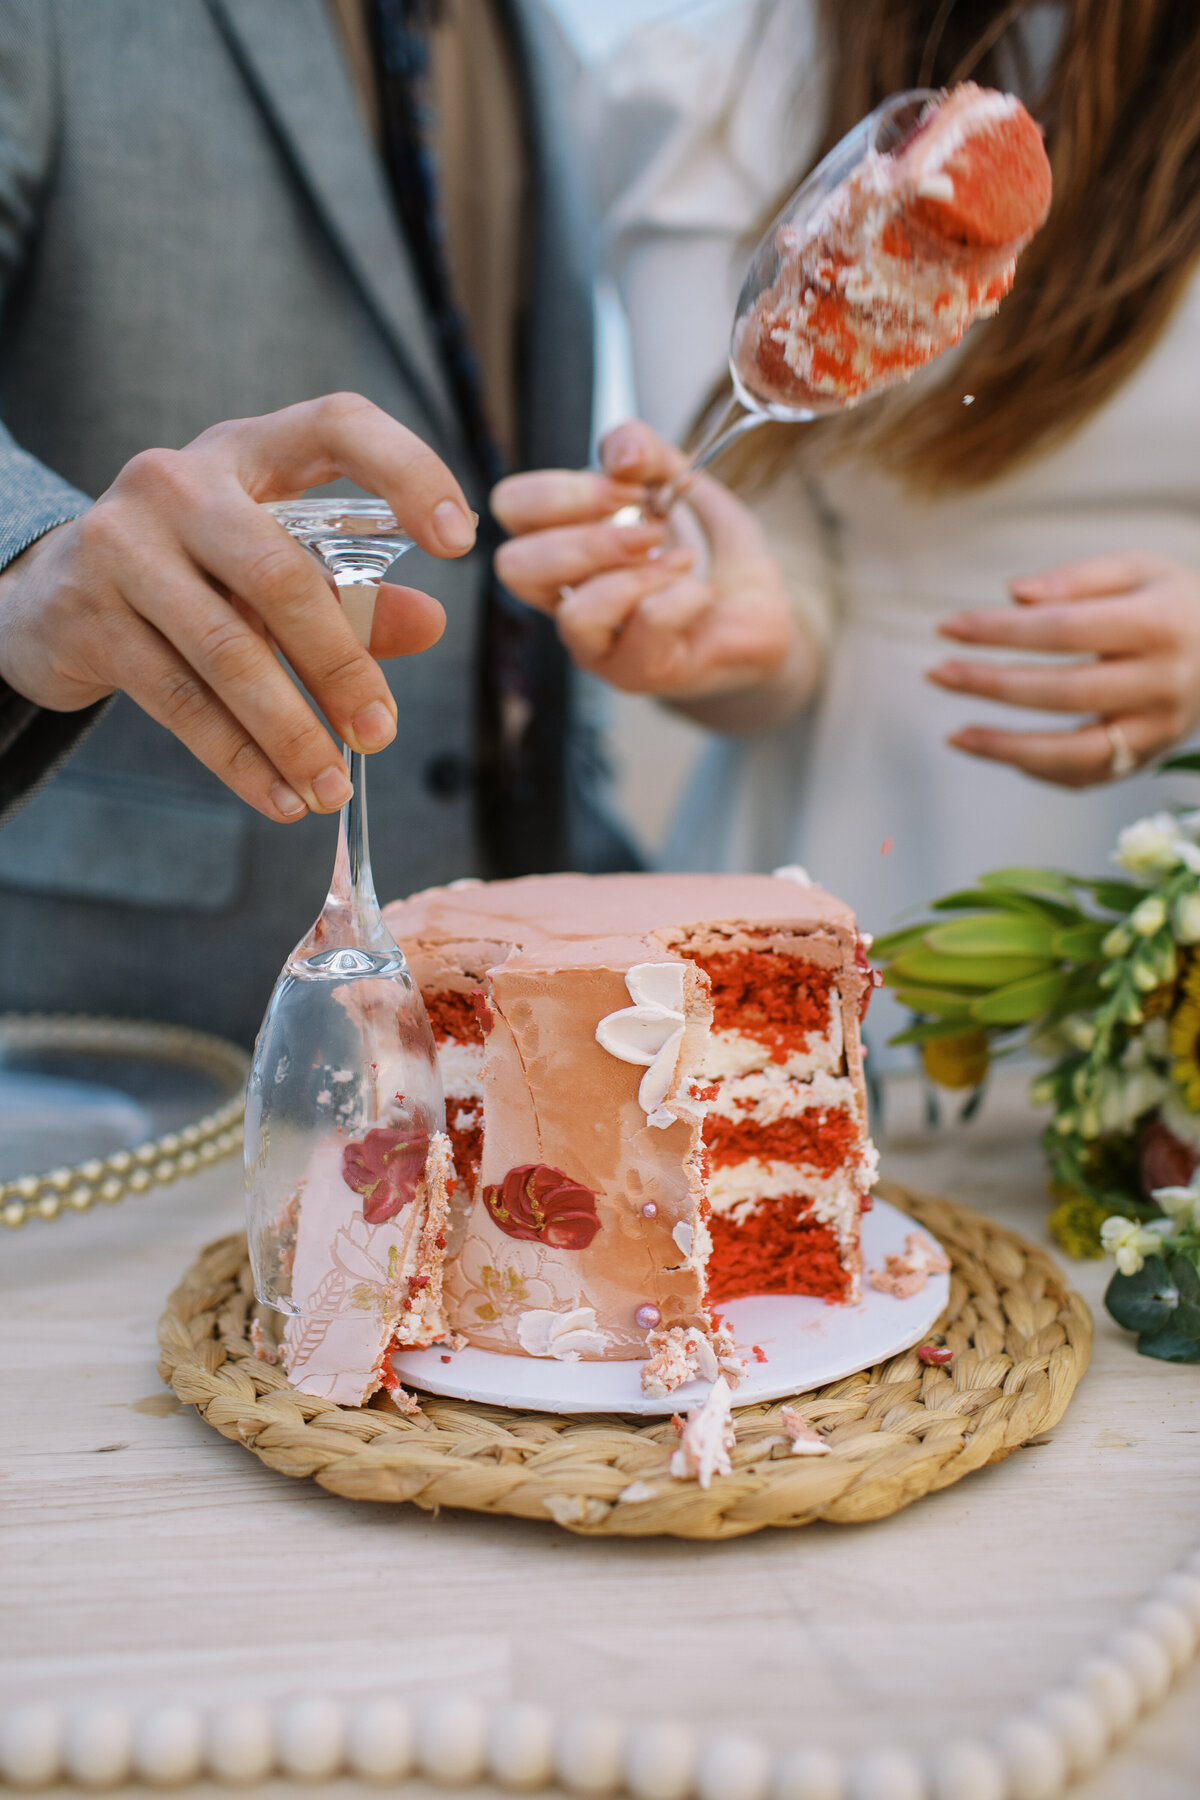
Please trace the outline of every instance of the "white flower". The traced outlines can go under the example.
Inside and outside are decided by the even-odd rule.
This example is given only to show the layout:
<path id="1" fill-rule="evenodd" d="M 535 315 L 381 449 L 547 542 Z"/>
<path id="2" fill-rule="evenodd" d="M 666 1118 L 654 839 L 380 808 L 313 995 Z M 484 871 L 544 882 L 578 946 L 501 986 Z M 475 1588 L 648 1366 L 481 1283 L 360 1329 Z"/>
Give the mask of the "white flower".
<path id="1" fill-rule="evenodd" d="M 607 1334 L 597 1328 L 595 1310 L 587 1305 L 564 1312 L 549 1310 L 527 1310 L 518 1318 L 517 1333 L 522 1349 L 531 1356 L 555 1358 L 566 1361 L 577 1361 L 582 1351 L 601 1356 L 609 1343 Z"/>
<path id="2" fill-rule="evenodd" d="M 1172 814 L 1160 812 L 1131 824 L 1120 833 L 1114 859 L 1132 873 L 1143 885 L 1152 886 L 1157 876 L 1183 865 L 1200 872 L 1200 850 L 1184 833 L 1179 820 Z"/>
<path id="3" fill-rule="evenodd" d="M 1200 1167 L 1186 1186 L 1169 1186 L 1153 1190 L 1152 1197 L 1178 1229 L 1200 1231 Z"/>
<path id="4" fill-rule="evenodd" d="M 1173 933 L 1177 942 L 1188 945 L 1200 942 L 1200 892 L 1193 892 L 1179 897 L 1175 904 L 1173 918 Z"/>
<path id="5" fill-rule="evenodd" d="M 1060 1029 L 1072 1047 L 1085 1052 L 1090 1051 L 1095 1040 L 1096 1030 L 1094 1019 L 1089 1015 L 1082 1013 L 1072 1013 L 1061 1021 Z"/>
<path id="6" fill-rule="evenodd" d="M 648 1067 L 640 1084 L 637 1100 L 653 1124 L 671 1124 L 673 1116 L 655 1117 L 667 1095 L 673 1079 L 684 1030 L 684 998 L 685 964 L 681 962 L 636 964 L 626 972 L 626 986 L 634 1005 L 606 1016 L 596 1027 L 595 1038 L 607 1052 L 623 1061 Z"/>
<path id="7" fill-rule="evenodd" d="M 1135 1275 L 1142 1269 L 1145 1257 L 1161 1252 L 1163 1236 L 1170 1236 L 1174 1228 L 1172 1221 L 1167 1220 L 1156 1222 L 1160 1227 L 1167 1226 L 1171 1230 L 1153 1229 L 1117 1214 L 1105 1220 L 1101 1227 L 1101 1241 L 1105 1250 L 1114 1257 L 1121 1273 L 1127 1276 Z"/>
<path id="8" fill-rule="evenodd" d="M 1148 937 L 1154 936 L 1162 927 L 1166 921 L 1167 913 L 1166 904 L 1160 895 L 1150 895 L 1135 907 L 1129 917 L 1129 922 L 1132 928 L 1139 936 Z"/>

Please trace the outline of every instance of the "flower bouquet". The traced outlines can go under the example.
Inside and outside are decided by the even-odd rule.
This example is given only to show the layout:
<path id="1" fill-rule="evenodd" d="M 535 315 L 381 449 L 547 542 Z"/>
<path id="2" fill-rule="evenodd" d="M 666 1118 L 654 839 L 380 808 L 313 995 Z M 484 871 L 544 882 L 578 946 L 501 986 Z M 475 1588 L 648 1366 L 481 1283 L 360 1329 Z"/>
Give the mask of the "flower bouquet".
<path id="1" fill-rule="evenodd" d="M 1117 1266 L 1104 1300 L 1116 1322 L 1137 1333 L 1140 1353 L 1175 1362 L 1200 1362 L 1200 811 L 1155 814 L 1124 829 L 1114 855 L 1120 878 L 1087 878 L 1040 868 L 1004 868 L 932 903 L 932 918 L 877 939 L 873 951 L 898 997 L 917 1018 L 895 1041 L 917 1044 L 929 1078 L 943 1087 L 979 1089 L 995 1055 L 1025 1047 L 1050 1065 L 1033 1083 L 1034 1103 L 1052 1110 L 1043 1138 L 1056 1206 L 1048 1223 L 1057 1239 L 1072 1256 L 1113 1255 Z M 1200 770 L 1200 755 L 1175 758 L 1165 768 Z"/>

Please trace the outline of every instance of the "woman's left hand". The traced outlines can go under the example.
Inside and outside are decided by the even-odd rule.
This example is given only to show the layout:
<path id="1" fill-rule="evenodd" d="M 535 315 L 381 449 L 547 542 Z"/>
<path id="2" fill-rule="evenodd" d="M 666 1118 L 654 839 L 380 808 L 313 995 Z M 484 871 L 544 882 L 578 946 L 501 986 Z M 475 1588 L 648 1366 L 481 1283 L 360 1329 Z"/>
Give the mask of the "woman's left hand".
<path id="1" fill-rule="evenodd" d="M 940 634 L 965 644 L 1072 655 L 1088 659 L 1070 665 L 950 659 L 928 672 L 928 680 L 945 689 L 1043 711 L 1094 715 L 1091 721 L 1066 731 L 1011 731 L 971 725 L 947 741 L 968 754 L 1009 764 L 1035 778 L 1078 789 L 1133 772 L 1189 735 L 1200 721 L 1200 574 L 1162 556 L 1132 551 L 1075 562 L 1009 583 L 1016 610 L 987 609 L 955 616 L 939 625 Z"/>

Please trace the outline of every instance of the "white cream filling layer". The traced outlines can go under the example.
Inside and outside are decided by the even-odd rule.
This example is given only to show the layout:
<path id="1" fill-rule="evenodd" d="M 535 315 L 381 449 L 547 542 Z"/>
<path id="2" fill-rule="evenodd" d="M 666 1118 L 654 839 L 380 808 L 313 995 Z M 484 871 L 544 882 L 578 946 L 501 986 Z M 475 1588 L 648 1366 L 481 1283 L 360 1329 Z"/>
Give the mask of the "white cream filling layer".
<path id="1" fill-rule="evenodd" d="M 863 1193 L 869 1185 L 869 1170 L 856 1168 L 840 1170 L 822 1177 L 791 1163 L 754 1159 L 730 1167 L 714 1170 L 709 1178 L 708 1197 L 715 1215 L 734 1217 L 739 1223 L 759 1202 L 798 1195 L 811 1200 L 817 1217 L 829 1218 L 843 1205 L 852 1202 L 857 1212 Z"/>
<path id="2" fill-rule="evenodd" d="M 738 1123 L 766 1126 L 784 1118 L 798 1117 L 808 1110 L 818 1108 L 855 1114 L 855 1090 L 850 1078 L 819 1070 L 806 1080 L 800 1080 L 773 1065 L 767 1069 L 749 1075 L 730 1077 L 720 1081 L 718 1094 L 707 1103 L 706 1111 Z"/>
<path id="3" fill-rule="evenodd" d="M 482 1077 L 484 1058 L 483 1044 L 448 1041 L 438 1047 L 438 1060 L 444 1091 L 448 1099 L 452 1097 L 460 1099 L 483 1099 Z"/>
<path id="4" fill-rule="evenodd" d="M 810 1033 L 803 1047 L 789 1050 L 783 1062 L 774 1059 L 771 1046 L 731 1030 L 715 1029 L 710 1032 L 697 1072 L 699 1077 L 710 1081 L 768 1072 L 776 1076 L 806 1079 L 820 1072 L 838 1073 L 842 1065 L 844 1045 L 840 1007 L 834 998 L 829 1026 L 825 1033 Z"/>

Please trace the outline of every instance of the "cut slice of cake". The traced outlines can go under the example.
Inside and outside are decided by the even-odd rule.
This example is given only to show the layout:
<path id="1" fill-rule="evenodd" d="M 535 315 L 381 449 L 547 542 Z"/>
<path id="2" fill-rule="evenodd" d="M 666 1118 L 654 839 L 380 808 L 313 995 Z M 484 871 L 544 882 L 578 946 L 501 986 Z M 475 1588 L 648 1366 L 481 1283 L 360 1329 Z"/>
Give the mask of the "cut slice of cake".
<path id="1" fill-rule="evenodd" d="M 661 1393 L 728 1362 L 732 1344 L 714 1320 L 713 1307 L 748 1294 L 813 1294 L 835 1303 L 858 1298 L 860 1221 L 875 1169 L 867 1128 L 859 1024 L 873 979 L 849 908 L 813 886 L 785 876 L 545 876 L 430 890 L 386 910 L 422 990 L 438 1045 L 455 1168 L 442 1276 L 446 1327 L 485 1350 L 563 1358 L 644 1359 L 647 1388 Z"/>

